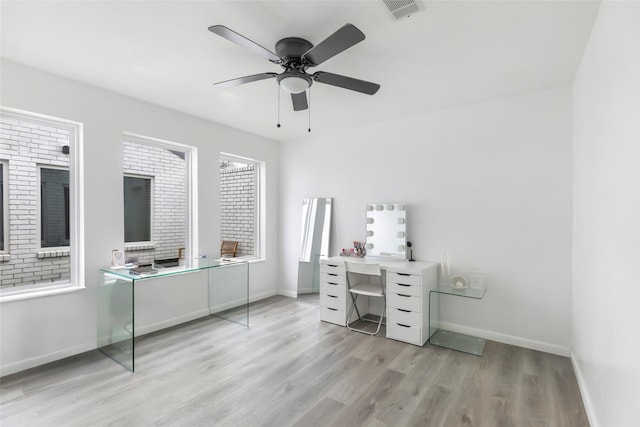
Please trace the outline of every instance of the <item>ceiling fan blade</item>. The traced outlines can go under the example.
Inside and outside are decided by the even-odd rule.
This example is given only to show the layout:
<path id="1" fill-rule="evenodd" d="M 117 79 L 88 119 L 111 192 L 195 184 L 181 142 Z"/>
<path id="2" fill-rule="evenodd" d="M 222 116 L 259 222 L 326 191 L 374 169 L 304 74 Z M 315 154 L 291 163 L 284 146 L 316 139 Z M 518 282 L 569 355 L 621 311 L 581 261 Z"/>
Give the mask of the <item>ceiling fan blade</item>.
<path id="1" fill-rule="evenodd" d="M 270 78 L 275 78 L 277 75 L 277 73 L 260 73 L 262 74 L 257 74 L 233 79 L 220 82 L 214 83 L 214 86 L 221 88 L 227 88 L 237 86 L 243 84 Z"/>
<path id="2" fill-rule="evenodd" d="M 316 66 L 365 39 L 365 35 L 355 26 L 348 23 L 331 35 L 308 51 L 303 55 L 303 59 L 307 60 L 311 66 Z"/>
<path id="3" fill-rule="evenodd" d="M 294 111 L 300 111 L 308 109 L 308 103 L 306 93 L 305 91 L 295 94 L 292 93 L 291 95 L 293 106 Z"/>
<path id="4" fill-rule="evenodd" d="M 215 25 L 208 27 L 208 30 L 230 41 L 255 53 L 274 63 L 280 63 L 281 59 L 276 54 L 261 46 L 249 39 L 222 25 Z"/>
<path id="5" fill-rule="evenodd" d="M 370 95 L 372 95 L 376 93 L 381 86 L 378 84 L 353 78 L 326 72 L 318 71 L 312 75 L 314 81 L 339 87 Z"/>

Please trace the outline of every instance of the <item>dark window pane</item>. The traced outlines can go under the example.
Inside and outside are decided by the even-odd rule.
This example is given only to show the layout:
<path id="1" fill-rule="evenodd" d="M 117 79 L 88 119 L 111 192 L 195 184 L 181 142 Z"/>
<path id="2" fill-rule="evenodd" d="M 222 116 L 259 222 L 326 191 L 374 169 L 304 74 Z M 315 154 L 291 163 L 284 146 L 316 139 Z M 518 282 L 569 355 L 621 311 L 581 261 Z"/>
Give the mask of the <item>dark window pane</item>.
<path id="1" fill-rule="evenodd" d="M 65 170 L 41 168 L 41 247 L 45 247 L 69 246 L 69 198 L 65 196 L 65 192 L 68 196 L 69 180 L 69 171 Z"/>
<path id="2" fill-rule="evenodd" d="M 151 179 L 124 176 L 124 183 L 125 242 L 139 242 L 151 240 Z"/>
<path id="3" fill-rule="evenodd" d="M 64 187 L 64 192 L 65 214 L 65 238 L 68 242 L 70 239 L 70 211 L 69 213 L 70 199 L 69 187 L 68 185 Z"/>

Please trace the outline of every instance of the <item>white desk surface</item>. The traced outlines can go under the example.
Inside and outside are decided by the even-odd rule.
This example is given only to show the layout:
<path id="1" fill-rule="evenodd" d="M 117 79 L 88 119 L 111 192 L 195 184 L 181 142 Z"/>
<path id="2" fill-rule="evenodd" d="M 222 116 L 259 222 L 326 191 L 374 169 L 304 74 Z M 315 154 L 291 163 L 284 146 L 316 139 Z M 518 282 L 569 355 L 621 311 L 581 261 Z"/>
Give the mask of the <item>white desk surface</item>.
<path id="1" fill-rule="evenodd" d="M 335 257 L 322 258 L 321 261 L 332 263 L 342 263 L 345 261 L 359 263 L 379 264 L 383 270 L 389 269 L 395 271 L 418 272 L 434 266 L 438 267 L 438 263 L 427 261 L 418 261 L 410 262 L 406 260 L 382 258 L 378 257 L 366 257 L 362 258 L 358 257 L 334 256 Z"/>

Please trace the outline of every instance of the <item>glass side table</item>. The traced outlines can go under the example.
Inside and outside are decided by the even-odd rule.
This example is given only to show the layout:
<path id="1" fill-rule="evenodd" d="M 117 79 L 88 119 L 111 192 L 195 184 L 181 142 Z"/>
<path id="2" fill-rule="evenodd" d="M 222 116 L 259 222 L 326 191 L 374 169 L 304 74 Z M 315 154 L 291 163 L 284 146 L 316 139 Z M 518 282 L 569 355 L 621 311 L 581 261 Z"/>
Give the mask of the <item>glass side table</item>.
<path id="1" fill-rule="evenodd" d="M 429 291 L 429 327 L 430 337 L 429 342 L 433 345 L 447 348 L 471 354 L 478 356 L 482 356 L 485 343 L 484 339 L 441 329 L 439 318 L 439 299 L 443 296 L 452 296 L 475 299 L 479 300 L 483 299 L 486 293 L 486 288 L 455 288 L 450 285 L 440 283 L 438 287 Z"/>

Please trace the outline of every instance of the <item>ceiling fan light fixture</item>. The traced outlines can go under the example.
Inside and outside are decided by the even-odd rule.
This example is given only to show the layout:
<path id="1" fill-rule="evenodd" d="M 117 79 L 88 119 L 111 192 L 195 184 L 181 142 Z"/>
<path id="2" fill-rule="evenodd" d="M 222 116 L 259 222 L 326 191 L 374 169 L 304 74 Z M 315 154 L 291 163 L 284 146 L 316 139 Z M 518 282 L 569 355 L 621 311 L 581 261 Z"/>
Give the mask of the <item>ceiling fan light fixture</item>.
<path id="1" fill-rule="evenodd" d="M 286 91 L 293 94 L 297 94 L 303 92 L 311 86 L 312 80 L 310 77 L 303 74 L 295 73 L 282 73 L 278 78 L 278 82 L 281 87 Z"/>

